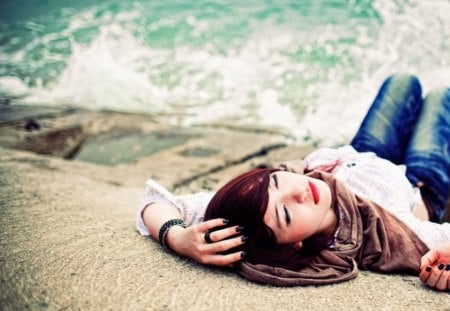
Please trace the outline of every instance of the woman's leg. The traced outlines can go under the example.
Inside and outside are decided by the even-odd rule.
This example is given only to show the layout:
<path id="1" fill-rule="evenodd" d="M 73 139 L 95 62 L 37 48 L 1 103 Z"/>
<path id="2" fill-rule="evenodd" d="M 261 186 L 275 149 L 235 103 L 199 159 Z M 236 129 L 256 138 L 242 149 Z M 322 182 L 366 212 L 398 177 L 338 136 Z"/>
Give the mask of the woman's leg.
<path id="1" fill-rule="evenodd" d="M 361 125 L 351 144 L 357 151 L 362 152 L 370 151 L 375 153 L 380 157 L 384 158 L 398 164 L 402 163 L 404 156 L 404 152 L 408 145 L 410 137 L 415 125 L 422 106 L 422 92 L 420 83 L 416 77 L 409 75 L 394 75 L 385 80 Z"/>
<path id="2" fill-rule="evenodd" d="M 439 221 L 443 215 L 450 188 L 450 181 L 449 177 L 450 171 L 450 88 L 432 91 L 428 94 L 424 100 L 423 107 L 405 154 L 404 162 L 407 166 L 407 177 L 413 185 L 419 185 L 423 183 L 425 185 L 421 189 L 422 196 L 429 210 L 430 218 L 435 221 Z"/>

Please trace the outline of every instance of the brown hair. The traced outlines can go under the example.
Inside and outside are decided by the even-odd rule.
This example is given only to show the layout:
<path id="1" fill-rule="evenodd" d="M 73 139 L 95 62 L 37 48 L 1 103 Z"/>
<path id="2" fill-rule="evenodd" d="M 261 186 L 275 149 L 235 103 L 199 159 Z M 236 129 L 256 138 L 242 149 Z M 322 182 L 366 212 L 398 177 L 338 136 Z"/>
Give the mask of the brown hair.
<path id="1" fill-rule="evenodd" d="M 299 250 L 294 249 L 293 245 L 278 245 L 273 231 L 264 223 L 263 219 L 268 205 L 269 199 L 268 187 L 270 180 L 270 175 L 279 169 L 268 168 L 263 169 L 255 169 L 238 176 L 231 180 L 216 193 L 208 205 L 205 214 L 205 220 L 216 218 L 224 218 L 229 220 L 229 225 L 238 225 L 244 228 L 243 234 L 247 236 L 248 240 L 241 246 L 231 250 L 228 252 L 242 251 L 246 252 L 245 260 L 254 264 L 262 264 L 296 270 L 306 265 L 322 249 L 327 245 L 329 238 L 324 236 L 313 237 L 303 241 L 303 247 Z"/>

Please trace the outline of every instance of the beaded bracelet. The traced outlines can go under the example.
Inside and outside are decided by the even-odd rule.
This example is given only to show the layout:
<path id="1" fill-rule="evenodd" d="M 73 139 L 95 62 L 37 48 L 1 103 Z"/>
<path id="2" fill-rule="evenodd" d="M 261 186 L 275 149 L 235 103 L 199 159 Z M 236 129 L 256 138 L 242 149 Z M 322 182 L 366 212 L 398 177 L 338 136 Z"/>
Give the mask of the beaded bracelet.
<path id="1" fill-rule="evenodd" d="M 187 227 L 183 220 L 181 219 L 171 219 L 163 224 L 160 229 L 159 232 L 159 240 L 162 245 L 168 249 L 170 248 L 166 245 L 166 243 L 165 239 L 169 229 L 173 226 L 177 225 L 182 227 L 185 228 Z"/>

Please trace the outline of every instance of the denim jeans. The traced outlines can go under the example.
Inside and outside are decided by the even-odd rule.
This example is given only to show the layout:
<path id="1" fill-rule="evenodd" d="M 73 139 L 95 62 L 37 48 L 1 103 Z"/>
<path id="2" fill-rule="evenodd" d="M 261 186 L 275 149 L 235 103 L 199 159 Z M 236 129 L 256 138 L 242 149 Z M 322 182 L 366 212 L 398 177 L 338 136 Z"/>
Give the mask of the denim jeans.
<path id="1" fill-rule="evenodd" d="M 351 144 L 356 150 L 361 152 L 370 151 L 396 164 L 405 164 L 407 168 L 406 176 L 414 187 L 421 183 L 425 184 L 423 195 L 428 204 L 430 219 L 438 222 L 443 215 L 450 189 L 450 88 L 435 90 L 429 93 L 426 97 L 422 99 L 422 89 L 419 81 L 416 77 L 408 75 L 395 75 L 388 78 L 382 85 L 372 105 L 369 110 Z"/>

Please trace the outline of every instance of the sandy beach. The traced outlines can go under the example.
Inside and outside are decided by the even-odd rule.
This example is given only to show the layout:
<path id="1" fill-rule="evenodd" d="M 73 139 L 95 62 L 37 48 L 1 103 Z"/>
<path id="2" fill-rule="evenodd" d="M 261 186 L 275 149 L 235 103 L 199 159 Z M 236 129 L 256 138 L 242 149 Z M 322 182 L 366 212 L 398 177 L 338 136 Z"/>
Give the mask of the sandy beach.
<path id="1" fill-rule="evenodd" d="M 318 287 L 281 288 L 249 282 L 230 271 L 202 266 L 190 260 L 173 255 L 153 241 L 138 234 L 134 225 L 136 209 L 147 178 L 152 177 L 175 193 L 186 193 L 198 191 L 213 191 L 231 176 L 260 164 L 271 164 L 284 160 L 299 158 L 311 149 L 290 144 L 288 135 L 272 129 L 252 128 L 233 128 L 223 125 L 187 128 L 170 127 L 165 116 L 149 117 L 129 114 L 88 112 L 80 110 L 37 109 L 0 105 L 0 185 L 0 275 L 1 281 L 0 310 L 293 310 L 450 310 L 450 294 L 433 291 L 423 286 L 415 275 L 385 275 L 362 271 L 356 279 L 345 283 Z"/>

